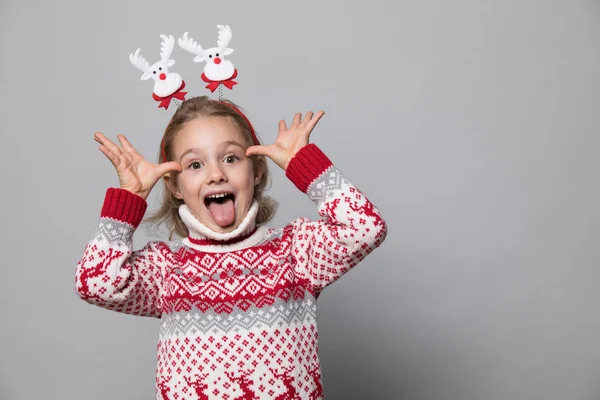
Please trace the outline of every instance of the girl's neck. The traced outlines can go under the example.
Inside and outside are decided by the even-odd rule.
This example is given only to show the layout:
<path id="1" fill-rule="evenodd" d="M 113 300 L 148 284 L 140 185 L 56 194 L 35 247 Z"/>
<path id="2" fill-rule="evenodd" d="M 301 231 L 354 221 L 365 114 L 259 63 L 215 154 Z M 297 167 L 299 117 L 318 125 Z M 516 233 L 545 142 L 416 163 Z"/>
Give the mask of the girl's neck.
<path id="1" fill-rule="evenodd" d="M 256 229 L 256 217 L 259 206 L 258 202 L 254 199 L 244 219 L 233 231 L 225 233 L 216 232 L 209 228 L 198 220 L 191 212 L 185 204 L 181 205 L 179 209 L 179 214 L 189 231 L 188 240 L 192 243 L 198 245 L 226 245 L 242 241 L 254 233 Z"/>

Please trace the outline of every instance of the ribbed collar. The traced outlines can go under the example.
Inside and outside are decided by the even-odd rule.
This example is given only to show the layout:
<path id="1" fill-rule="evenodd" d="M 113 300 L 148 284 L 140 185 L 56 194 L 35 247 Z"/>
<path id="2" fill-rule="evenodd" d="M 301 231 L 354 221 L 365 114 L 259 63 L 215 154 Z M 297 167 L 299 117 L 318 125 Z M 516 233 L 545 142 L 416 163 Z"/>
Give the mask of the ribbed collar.
<path id="1" fill-rule="evenodd" d="M 179 214 L 189 231 L 189 236 L 184 241 L 192 245 L 203 247 L 207 246 L 211 247 L 216 246 L 226 246 L 242 242 L 255 235 L 257 231 L 256 226 L 256 218 L 258 211 L 260 205 L 254 199 L 244 219 L 236 229 L 227 233 L 222 233 L 216 232 L 209 228 L 198 220 L 191 212 L 185 204 L 181 205 L 179 209 Z"/>

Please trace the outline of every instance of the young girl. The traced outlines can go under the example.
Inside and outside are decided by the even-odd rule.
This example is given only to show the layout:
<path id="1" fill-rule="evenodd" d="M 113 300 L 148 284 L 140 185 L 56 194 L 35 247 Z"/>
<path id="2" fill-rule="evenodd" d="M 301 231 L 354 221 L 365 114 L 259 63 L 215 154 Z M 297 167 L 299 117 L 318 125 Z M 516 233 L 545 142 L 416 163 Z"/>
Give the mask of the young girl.
<path id="1" fill-rule="evenodd" d="M 144 159 L 123 136 L 119 135 L 120 147 L 99 133 L 94 134 L 101 150 L 116 168 L 121 187 L 107 189 L 99 225 L 76 270 L 76 290 L 81 298 L 92 304 L 128 314 L 161 318 L 156 385 L 157 399 L 323 399 L 318 348 L 316 299 L 324 288 L 336 280 L 382 243 L 386 235 L 386 224 L 373 204 L 337 170 L 317 146 L 309 143 L 309 136 L 324 112 L 296 114 L 289 129 L 283 120 L 279 122 L 279 133 L 275 143 L 269 146 L 260 145 L 251 124 L 237 106 L 230 102 L 211 100 L 204 96 L 186 100 L 175 113 L 165 131 L 161 145 L 162 163 L 155 165 Z M 274 202 L 263 195 L 268 175 L 266 155 L 285 171 L 288 178 L 315 203 L 322 219 L 315 221 L 300 217 L 279 230 L 264 225 L 274 214 Z M 146 198 L 162 176 L 166 187 L 163 204 L 152 220 L 166 223 L 182 240 L 150 242 L 140 250 L 132 250 L 132 237 L 146 211 Z"/>

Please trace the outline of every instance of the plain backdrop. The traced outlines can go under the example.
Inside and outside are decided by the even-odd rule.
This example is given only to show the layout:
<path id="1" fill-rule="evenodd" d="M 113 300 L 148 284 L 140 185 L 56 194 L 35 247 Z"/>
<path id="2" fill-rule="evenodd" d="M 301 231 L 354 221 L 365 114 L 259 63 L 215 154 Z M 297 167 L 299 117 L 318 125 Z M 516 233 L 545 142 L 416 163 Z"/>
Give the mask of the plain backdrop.
<path id="1" fill-rule="evenodd" d="M 156 161 L 160 138 L 173 110 L 158 109 L 151 97 L 152 87 L 128 61 L 128 54 L 140 46 L 150 63 L 158 60 L 161 32 L 179 37 L 186 31 L 203 43 L 216 41 L 218 23 L 232 26 L 231 59 L 239 70 L 238 85 L 224 93 L 244 108 L 265 143 L 275 140 L 279 118 L 290 120 L 295 112 L 324 109 L 327 113 L 311 136 L 341 171 L 379 207 L 390 227 L 386 243 L 321 295 L 318 322 L 325 394 L 328 399 L 472 400 L 600 399 L 600 138 L 600 2 L 596 0 L 442 0 L 158 2 L 152 1 L 3 0 L 0 4 L 0 169 L 2 176 L 0 302 L 0 399 L 128 400 L 153 398 L 159 320 L 116 314 L 81 302 L 74 290 L 75 267 L 95 229 L 106 188 L 118 184 L 113 168 L 98 150 L 92 134 L 100 130 L 112 139 L 124 132 L 141 153 Z M 271 161 L 273 184 L 270 193 L 282 203 L 272 226 L 279 226 L 298 216 L 318 217 L 315 207 Z M 183 75 L 191 95 L 209 94 L 200 78 L 203 65 L 193 63 L 191 55 L 176 47 L 174 71 Z M 133 240 L 138 248 L 155 237 L 141 227 Z M 157 207 L 158 186 L 149 199 L 150 209 Z"/>

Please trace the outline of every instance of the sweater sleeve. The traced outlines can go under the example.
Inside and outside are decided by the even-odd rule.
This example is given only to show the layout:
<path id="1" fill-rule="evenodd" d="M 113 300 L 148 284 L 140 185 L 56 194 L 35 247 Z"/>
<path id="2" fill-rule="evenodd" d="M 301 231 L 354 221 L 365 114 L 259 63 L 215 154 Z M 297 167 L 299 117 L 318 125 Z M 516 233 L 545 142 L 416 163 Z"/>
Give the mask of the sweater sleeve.
<path id="1" fill-rule="evenodd" d="M 81 298 L 89 303 L 115 311 L 142 316 L 160 317 L 160 289 L 162 285 L 162 267 L 166 261 L 165 250 L 160 248 L 161 242 L 150 242 L 140 250 L 132 251 L 133 235 L 145 212 L 147 204 L 144 199 L 123 189 L 109 188 L 106 193 L 99 224 L 91 240 L 86 246 L 82 259 L 78 262 L 76 270 L 76 291 Z"/>
<path id="2" fill-rule="evenodd" d="M 320 293 L 324 288 L 336 280 L 363 259 L 383 242 L 387 234 L 387 226 L 379 211 L 364 195 L 361 191 L 348 181 L 315 144 L 309 144 L 300 150 L 291 161 L 286 171 L 286 176 L 317 205 L 319 214 L 323 219 L 316 221 L 300 218 L 294 221 L 292 225 L 291 255 L 295 262 L 308 276 L 316 293 Z"/>

